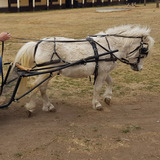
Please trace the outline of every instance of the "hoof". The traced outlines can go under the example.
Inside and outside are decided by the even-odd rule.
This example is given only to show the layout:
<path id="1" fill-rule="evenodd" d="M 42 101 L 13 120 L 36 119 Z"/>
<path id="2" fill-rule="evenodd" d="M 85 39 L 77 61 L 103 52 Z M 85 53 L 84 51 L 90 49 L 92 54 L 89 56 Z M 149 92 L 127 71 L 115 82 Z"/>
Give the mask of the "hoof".
<path id="1" fill-rule="evenodd" d="M 45 106 L 43 106 L 42 111 L 49 112 L 56 112 L 56 111 L 55 107 L 51 104 Z"/>
<path id="2" fill-rule="evenodd" d="M 103 111 L 102 105 L 101 107 L 97 107 L 96 110 L 99 111 Z"/>
<path id="3" fill-rule="evenodd" d="M 48 111 L 50 112 L 56 112 L 56 110 L 57 109 L 53 108 Z"/>
<path id="4" fill-rule="evenodd" d="M 27 113 L 27 117 L 30 118 L 32 115 L 32 111 L 27 110 L 29 111 L 25 112 Z"/>
<path id="5" fill-rule="evenodd" d="M 107 105 L 110 105 L 111 103 L 111 99 L 109 98 L 105 98 L 104 100 Z"/>
<path id="6" fill-rule="evenodd" d="M 98 102 L 93 106 L 93 109 L 100 111 L 103 110 L 103 109 L 102 105 Z"/>

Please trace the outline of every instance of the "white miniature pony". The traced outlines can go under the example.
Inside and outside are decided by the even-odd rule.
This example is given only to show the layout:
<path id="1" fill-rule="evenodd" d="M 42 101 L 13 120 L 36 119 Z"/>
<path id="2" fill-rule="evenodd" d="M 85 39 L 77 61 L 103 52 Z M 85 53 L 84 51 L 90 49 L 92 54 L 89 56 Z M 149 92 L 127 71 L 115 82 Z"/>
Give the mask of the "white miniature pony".
<path id="1" fill-rule="evenodd" d="M 98 62 L 93 62 L 72 66 L 53 73 L 53 76 L 57 74 L 61 74 L 65 76 L 76 78 L 80 78 L 87 77 L 94 74 L 96 69 L 97 75 L 94 86 L 94 90 L 92 104 L 94 109 L 98 110 L 102 110 L 102 106 L 99 100 L 99 93 L 101 89 L 104 82 L 106 82 L 108 85 L 105 92 L 103 96 L 106 103 L 110 104 L 111 99 L 112 95 L 112 80 L 109 74 L 116 66 L 116 60 L 119 60 L 130 65 L 133 70 L 138 71 L 142 69 L 143 65 L 143 59 L 146 58 L 155 41 L 149 36 L 150 30 L 149 28 L 131 25 L 118 26 L 120 27 L 111 28 L 94 36 L 89 36 L 92 38 L 94 45 L 91 45 L 91 41 L 85 40 L 78 40 L 60 37 L 46 38 L 38 42 L 29 42 L 24 45 L 19 51 L 15 59 L 14 64 L 18 63 L 25 67 L 31 67 L 31 68 L 37 64 L 43 64 L 55 60 L 59 60 L 61 63 L 60 64 L 72 63 L 90 56 L 94 56 L 96 50 L 100 54 L 110 50 L 119 50 L 111 55 L 105 55 L 103 58 L 99 56 Z M 48 99 L 46 94 L 46 90 L 49 80 L 39 87 L 42 96 L 43 102 L 43 111 L 51 111 L 56 110 L 54 106 Z M 38 91 L 34 91 L 31 95 L 30 100 L 25 106 L 28 111 L 32 112 L 36 106 L 35 100 L 36 92 Z M 42 74 L 44 75 L 39 75 L 34 84 L 35 85 L 41 82 L 49 74 Z M 102 61 L 99 59 L 104 59 L 106 58 L 110 59 L 109 61 Z M 114 60 L 112 60 L 113 56 Z M 96 68 L 95 66 L 99 66 Z"/>

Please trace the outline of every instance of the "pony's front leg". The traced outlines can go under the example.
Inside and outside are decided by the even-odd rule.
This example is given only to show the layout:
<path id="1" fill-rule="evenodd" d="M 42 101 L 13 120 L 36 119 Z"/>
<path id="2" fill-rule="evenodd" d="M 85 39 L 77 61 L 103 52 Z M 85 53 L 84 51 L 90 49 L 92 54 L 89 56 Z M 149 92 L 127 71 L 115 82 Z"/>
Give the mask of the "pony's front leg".
<path id="1" fill-rule="evenodd" d="M 107 84 L 107 87 L 105 92 L 103 96 L 104 98 L 105 103 L 109 105 L 110 105 L 111 100 L 112 96 L 112 90 L 113 82 L 111 77 L 109 76 L 111 75 L 107 75 L 106 79 L 105 80 Z"/>
<path id="2" fill-rule="evenodd" d="M 104 81 L 102 77 L 98 76 L 95 83 L 93 93 L 93 97 L 92 101 L 93 109 L 100 110 L 102 110 L 103 109 L 101 104 L 98 99 L 99 99 L 99 95 L 102 88 L 103 83 Z"/>

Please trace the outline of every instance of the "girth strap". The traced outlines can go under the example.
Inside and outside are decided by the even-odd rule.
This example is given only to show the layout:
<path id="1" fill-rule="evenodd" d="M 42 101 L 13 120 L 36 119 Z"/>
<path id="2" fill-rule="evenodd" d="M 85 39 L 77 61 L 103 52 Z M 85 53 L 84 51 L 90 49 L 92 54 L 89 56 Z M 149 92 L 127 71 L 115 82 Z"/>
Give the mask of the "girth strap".
<path id="1" fill-rule="evenodd" d="M 95 41 L 91 38 L 88 38 L 85 40 L 89 41 L 89 42 L 91 45 L 93 49 L 95 57 L 95 64 L 96 62 L 94 73 L 94 83 L 92 84 L 95 84 L 98 74 L 98 69 L 99 65 L 98 67 L 99 58 L 98 51 Z"/>

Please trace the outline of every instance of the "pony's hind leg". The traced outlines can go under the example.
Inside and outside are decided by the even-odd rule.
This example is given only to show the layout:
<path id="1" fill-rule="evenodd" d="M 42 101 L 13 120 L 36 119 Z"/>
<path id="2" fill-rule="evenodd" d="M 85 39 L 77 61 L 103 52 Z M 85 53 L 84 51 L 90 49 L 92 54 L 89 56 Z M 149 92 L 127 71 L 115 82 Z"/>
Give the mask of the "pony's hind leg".
<path id="1" fill-rule="evenodd" d="M 104 100 L 106 104 L 110 105 L 111 100 L 112 96 L 112 90 L 113 82 L 111 77 L 109 76 L 111 75 L 107 75 L 106 79 L 105 80 L 107 84 L 107 87 L 105 93 L 103 94 Z"/>
<path id="2" fill-rule="evenodd" d="M 45 111 L 53 111 L 55 107 L 50 103 L 46 94 L 46 91 L 49 80 L 46 80 L 44 83 L 39 86 L 40 87 L 36 89 L 31 93 L 29 102 L 27 103 L 26 103 L 25 107 L 27 110 L 28 111 L 32 113 L 35 110 L 36 106 L 36 95 L 38 91 L 39 90 L 40 90 L 43 102 L 43 106 L 42 110 Z M 33 84 L 33 87 L 39 84 L 46 78 L 50 75 L 46 74 L 44 75 L 40 75 Z"/>
<path id="3" fill-rule="evenodd" d="M 37 90 L 38 89 L 34 90 L 30 96 L 30 98 L 29 102 L 25 104 L 25 107 L 29 114 L 29 115 L 35 110 L 36 106 L 36 96 Z"/>
<path id="4" fill-rule="evenodd" d="M 50 102 L 46 93 L 47 87 L 49 81 L 45 82 L 42 86 L 40 86 L 39 90 L 40 88 L 41 97 L 42 95 L 43 105 L 42 110 L 47 112 L 48 111 L 53 111 L 51 112 L 55 111 L 56 111 L 56 110 L 53 104 Z"/>

